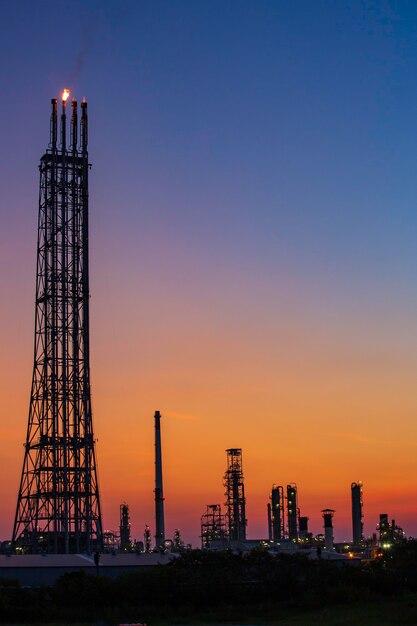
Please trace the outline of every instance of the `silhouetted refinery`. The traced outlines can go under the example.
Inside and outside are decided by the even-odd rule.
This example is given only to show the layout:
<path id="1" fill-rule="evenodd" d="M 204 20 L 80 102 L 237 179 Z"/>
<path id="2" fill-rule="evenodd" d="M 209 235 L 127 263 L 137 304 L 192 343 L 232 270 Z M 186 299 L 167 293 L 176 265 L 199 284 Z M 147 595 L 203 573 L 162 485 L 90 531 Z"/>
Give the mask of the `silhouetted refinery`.
<path id="1" fill-rule="evenodd" d="M 224 483 L 226 487 L 226 511 L 222 513 L 221 504 L 208 504 L 201 518 L 201 549 L 216 550 L 230 549 L 241 553 L 256 548 L 261 548 L 272 553 L 302 553 L 313 559 L 349 560 L 359 562 L 365 559 L 373 559 L 380 555 L 381 551 L 389 549 L 394 545 L 406 541 L 404 530 L 393 521 L 389 522 L 387 514 L 381 514 L 379 523 L 376 527 L 377 532 L 365 539 L 363 532 L 363 485 L 360 480 L 351 484 L 352 513 L 352 539 L 341 543 L 334 543 L 334 519 L 336 511 L 330 508 L 321 509 L 323 532 L 314 536 L 308 529 L 309 517 L 300 515 L 300 509 L 298 503 L 299 492 L 296 483 L 288 483 L 285 489 L 282 485 L 273 484 L 267 508 L 266 524 L 268 531 L 268 539 L 246 539 L 247 521 L 244 514 L 246 507 L 242 462 L 242 449 L 226 449 L 227 463 Z"/>
<path id="2" fill-rule="evenodd" d="M 66 88 L 62 94 L 60 121 L 57 100 L 52 98 L 48 147 L 41 158 L 40 174 L 35 320 L 35 353 L 26 442 L 15 517 L 10 539 L 1 543 L 0 576 L 18 578 L 22 585 L 49 584 L 65 572 L 83 569 L 91 572 L 100 565 L 102 573 L 113 575 L 170 561 L 191 548 L 182 539 L 180 529 L 176 527 L 173 538 L 166 538 L 164 504 L 161 411 L 154 412 L 155 479 L 154 488 L 154 542 L 150 520 L 140 520 L 144 538 L 133 539 L 131 535 L 131 511 L 128 503 L 122 502 L 119 509 L 120 521 L 118 530 L 103 530 L 90 393 L 89 288 L 89 170 L 87 102 L 83 99 L 79 113 L 76 100 L 71 101 L 71 120 L 67 123 L 67 103 L 70 93 Z M 219 486 L 219 501 L 205 505 L 200 521 L 201 550 L 206 551 L 228 550 L 241 553 L 260 548 L 274 555 L 281 553 L 302 553 L 311 559 L 326 559 L 356 562 L 366 559 L 374 559 L 394 545 L 405 541 L 405 532 L 385 513 L 381 514 L 375 533 L 369 538 L 364 535 L 363 486 L 361 481 L 351 482 L 352 532 L 351 541 L 334 543 L 334 527 L 337 523 L 337 511 L 331 508 L 322 508 L 323 532 L 314 536 L 309 530 L 309 521 L 314 514 L 319 519 L 320 511 L 309 511 L 309 516 L 300 514 L 300 492 L 295 482 L 273 483 L 266 509 L 264 538 L 248 539 L 247 531 L 246 503 L 242 447 L 226 448 L 226 465 L 223 477 L 224 500 Z M 149 484 L 149 499 L 153 489 Z"/>
<path id="3" fill-rule="evenodd" d="M 298 486 L 294 483 L 289 483 L 284 487 L 273 483 L 267 506 L 266 526 L 268 530 L 268 538 L 252 539 L 247 538 L 246 500 L 243 467 L 243 454 L 241 448 L 230 448 L 226 451 L 226 468 L 223 476 L 224 494 L 224 511 L 221 502 L 207 504 L 200 520 L 201 549 L 212 551 L 230 550 L 239 553 L 261 548 L 273 554 L 285 553 L 292 554 L 302 553 L 312 559 L 325 559 L 355 563 L 376 558 L 384 550 L 390 549 L 393 545 L 406 541 L 405 533 L 394 521 L 390 522 L 387 514 L 381 514 L 376 533 L 366 539 L 363 532 L 363 485 L 361 481 L 351 482 L 352 539 L 341 543 L 334 542 L 334 521 L 337 517 L 335 509 L 325 508 L 315 513 L 322 516 L 323 532 L 314 536 L 309 530 L 309 516 L 300 515 Z M 155 526 L 158 530 L 155 535 L 155 542 L 153 546 L 150 526 L 145 526 L 143 541 L 130 541 L 129 507 L 125 503 L 121 505 L 120 535 L 111 532 L 112 542 L 106 542 L 106 548 L 115 552 L 156 553 L 176 555 L 192 548 L 183 542 L 179 530 L 175 531 L 174 538 L 161 540 L 161 533 L 164 526 L 164 514 L 161 506 L 162 490 L 161 414 L 158 410 L 155 414 Z"/>
<path id="4" fill-rule="evenodd" d="M 341 543 L 334 542 L 334 522 L 336 511 L 328 507 L 316 512 L 317 518 L 320 513 L 323 520 L 323 532 L 314 536 L 309 530 L 309 517 L 300 513 L 298 486 L 293 482 L 284 486 L 273 483 L 267 506 L 266 526 L 268 533 L 265 538 L 251 539 L 247 537 L 246 499 L 243 466 L 243 453 L 241 448 L 228 448 L 226 452 L 226 465 L 223 477 L 224 493 L 224 512 L 221 503 L 207 504 L 200 520 L 201 549 L 211 551 L 228 550 L 243 553 L 255 548 L 261 548 L 273 554 L 284 553 L 291 554 L 302 553 L 313 559 L 348 560 L 352 562 L 376 558 L 380 553 L 405 540 L 405 533 L 386 513 L 382 514 L 376 527 L 377 532 L 366 539 L 363 532 L 363 485 L 361 481 L 351 482 L 352 539 Z M 124 501 L 120 506 L 120 525 L 117 531 L 103 531 L 103 553 L 143 555 L 157 554 L 172 558 L 192 548 L 191 544 L 185 544 L 177 528 L 172 539 L 165 537 L 165 523 L 163 490 L 161 412 L 156 410 L 154 414 L 155 456 L 155 486 L 154 491 L 155 517 L 154 521 L 156 530 L 153 543 L 151 526 L 145 523 L 143 539 L 132 539 L 131 534 L 130 506 Z M 3 552 L 11 552 L 10 542 L 3 542 Z M 41 551 L 29 550 L 15 550 L 20 553 L 35 553 Z"/>

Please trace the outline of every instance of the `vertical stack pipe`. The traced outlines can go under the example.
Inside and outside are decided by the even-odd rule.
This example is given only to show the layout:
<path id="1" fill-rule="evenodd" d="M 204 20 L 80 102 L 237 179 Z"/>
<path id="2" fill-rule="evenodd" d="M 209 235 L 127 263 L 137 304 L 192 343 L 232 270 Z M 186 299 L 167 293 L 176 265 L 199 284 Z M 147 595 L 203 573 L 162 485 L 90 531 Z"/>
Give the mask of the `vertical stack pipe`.
<path id="1" fill-rule="evenodd" d="M 155 421 L 155 517 L 156 523 L 155 546 L 157 550 L 163 549 L 165 542 L 164 515 L 163 479 L 162 474 L 162 461 L 161 438 L 161 433 L 160 422 L 161 416 L 159 411 L 155 411 L 154 419 Z"/>

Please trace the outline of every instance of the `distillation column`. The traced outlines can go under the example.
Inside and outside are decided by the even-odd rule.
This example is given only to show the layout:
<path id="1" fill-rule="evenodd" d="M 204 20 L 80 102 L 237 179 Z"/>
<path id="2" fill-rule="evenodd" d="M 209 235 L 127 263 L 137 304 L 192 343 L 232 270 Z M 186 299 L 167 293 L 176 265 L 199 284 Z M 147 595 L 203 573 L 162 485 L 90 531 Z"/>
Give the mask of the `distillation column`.
<path id="1" fill-rule="evenodd" d="M 284 525 L 284 494 L 283 487 L 273 484 L 270 497 L 271 503 L 271 514 L 272 536 L 273 541 L 278 542 L 283 541 L 285 532 Z"/>
<path id="2" fill-rule="evenodd" d="M 362 543 L 364 538 L 363 533 L 363 486 L 361 481 L 351 483 L 352 518 L 353 540 L 354 546 L 358 546 Z"/>
<path id="3" fill-rule="evenodd" d="M 288 538 L 294 542 L 298 541 L 299 535 L 299 511 L 297 501 L 297 487 L 295 483 L 287 484 L 287 511 L 288 533 Z"/>
<path id="4" fill-rule="evenodd" d="M 131 546 L 131 535 L 130 531 L 131 529 L 130 520 L 129 507 L 126 503 L 120 504 L 120 548 L 122 551 L 126 551 L 130 550 Z"/>

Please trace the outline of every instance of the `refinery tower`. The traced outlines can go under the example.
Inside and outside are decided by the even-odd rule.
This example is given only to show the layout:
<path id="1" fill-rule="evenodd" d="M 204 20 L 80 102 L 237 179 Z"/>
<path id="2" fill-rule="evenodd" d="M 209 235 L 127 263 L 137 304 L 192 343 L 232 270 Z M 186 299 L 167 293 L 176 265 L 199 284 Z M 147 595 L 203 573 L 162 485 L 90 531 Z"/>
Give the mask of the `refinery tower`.
<path id="1" fill-rule="evenodd" d="M 71 117 L 67 134 L 67 99 L 70 93 L 65 89 L 62 99 L 59 126 L 57 100 L 51 100 L 50 142 L 40 161 L 40 175 L 36 284 L 34 361 L 27 432 L 24 450 L 24 458 L 12 539 L 14 548 L 28 552 L 74 553 L 91 551 L 102 546 L 102 526 L 90 394 L 88 212 L 88 139 L 87 102 L 81 103 L 81 118 L 79 126 L 77 101 L 71 102 Z"/>

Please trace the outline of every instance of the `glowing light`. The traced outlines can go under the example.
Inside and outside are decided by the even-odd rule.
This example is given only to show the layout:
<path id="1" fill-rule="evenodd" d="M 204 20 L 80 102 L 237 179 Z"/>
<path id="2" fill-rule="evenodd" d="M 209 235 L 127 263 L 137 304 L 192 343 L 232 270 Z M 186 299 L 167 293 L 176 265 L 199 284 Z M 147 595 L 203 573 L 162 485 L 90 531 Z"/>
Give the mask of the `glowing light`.
<path id="1" fill-rule="evenodd" d="M 62 97 L 62 101 L 65 103 L 68 98 L 70 94 L 70 90 L 65 88 L 63 91 Z"/>

